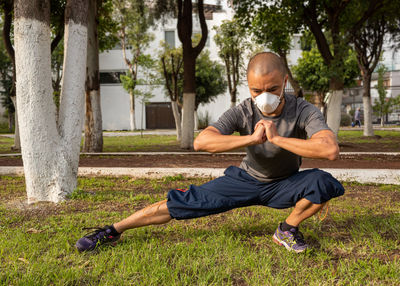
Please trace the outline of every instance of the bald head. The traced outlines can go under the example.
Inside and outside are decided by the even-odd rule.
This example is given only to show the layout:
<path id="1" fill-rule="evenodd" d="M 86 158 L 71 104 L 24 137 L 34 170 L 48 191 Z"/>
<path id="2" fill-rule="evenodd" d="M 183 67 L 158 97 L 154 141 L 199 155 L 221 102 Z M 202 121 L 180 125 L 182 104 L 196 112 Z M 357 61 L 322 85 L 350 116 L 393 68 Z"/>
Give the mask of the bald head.
<path id="1" fill-rule="evenodd" d="M 283 62 L 279 56 L 273 53 L 269 52 L 262 52 L 253 56 L 250 60 L 248 64 L 247 71 L 247 77 L 251 71 L 253 73 L 256 75 L 262 75 L 260 76 L 266 75 L 274 71 L 279 71 L 283 78 L 287 74 L 285 66 Z"/>

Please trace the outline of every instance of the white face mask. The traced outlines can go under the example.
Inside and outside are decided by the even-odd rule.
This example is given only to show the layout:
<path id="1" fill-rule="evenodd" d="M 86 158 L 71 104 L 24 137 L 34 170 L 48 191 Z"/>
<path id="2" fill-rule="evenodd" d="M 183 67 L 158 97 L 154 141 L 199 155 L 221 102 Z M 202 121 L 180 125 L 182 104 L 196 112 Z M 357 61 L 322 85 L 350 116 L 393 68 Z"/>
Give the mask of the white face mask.
<path id="1" fill-rule="evenodd" d="M 281 94 L 280 96 L 267 92 L 264 92 L 260 94 L 254 99 L 257 106 L 260 110 L 262 112 L 268 114 L 272 113 L 276 110 L 280 103 L 283 96 L 283 92 L 285 84 L 285 81 L 284 81 Z"/>

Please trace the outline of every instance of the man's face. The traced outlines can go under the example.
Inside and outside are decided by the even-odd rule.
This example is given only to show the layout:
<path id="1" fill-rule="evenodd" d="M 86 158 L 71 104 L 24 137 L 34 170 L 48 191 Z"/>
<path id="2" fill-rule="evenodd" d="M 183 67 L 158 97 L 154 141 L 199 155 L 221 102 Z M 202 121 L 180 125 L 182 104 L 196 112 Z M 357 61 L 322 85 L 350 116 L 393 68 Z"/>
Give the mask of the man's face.
<path id="1" fill-rule="evenodd" d="M 264 92 L 269 92 L 278 96 L 281 95 L 284 82 L 287 78 L 287 76 L 283 77 L 279 71 L 274 71 L 269 73 L 265 75 L 260 75 L 253 73 L 255 72 L 250 71 L 247 78 L 248 80 L 248 84 L 250 91 L 250 93 L 253 99 L 259 95 Z"/>

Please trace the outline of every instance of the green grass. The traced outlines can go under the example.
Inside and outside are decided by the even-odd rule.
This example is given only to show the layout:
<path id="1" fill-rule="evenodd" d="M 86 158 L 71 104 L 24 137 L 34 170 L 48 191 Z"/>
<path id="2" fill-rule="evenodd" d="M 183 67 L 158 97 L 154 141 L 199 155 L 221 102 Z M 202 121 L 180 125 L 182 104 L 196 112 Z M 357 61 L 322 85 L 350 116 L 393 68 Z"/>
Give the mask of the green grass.
<path id="1" fill-rule="evenodd" d="M 154 135 L 143 135 L 143 137 L 139 136 L 128 136 L 112 137 L 104 136 L 104 145 L 103 152 L 119 152 L 148 151 L 154 150 L 157 151 L 170 150 L 175 148 L 179 148 L 179 143 L 176 139 L 176 136 L 170 135 L 164 135 L 160 136 Z"/>
<path id="2" fill-rule="evenodd" d="M 0 182 L 0 285 L 216 285 L 399 285 L 400 281 L 400 215 L 400 187 L 387 185 L 363 185 L 356 183 L 346 183 L 346 195 L 330 202 L 329 215 L 323 223 L 316 218 L 309 219 L 301 226 L 306 239 L 315 249 L 310 253 L 298 255 L 291 253 L 273 243 L 271 237 L 278 223 L 286 217 L 290 210 L 276 210 L 259 206 L 238 209 L 221 214 L 192 220 L 172 221 L 168 224 L 127 231 L 123 236 L 123 240 L 114 247 L 105 247 L 94 253 L 79 254 L 73 247 L 77 239 L 83 235 L 82 227 L 99 226 L 117 221 L 148 204 L 163 199 L 170 188 L 182 188 L 191 183 L 200 184 L 206 179 L 187 179 L 180 176 L 156 180 L 106 177 L 88 178 L 79 178 L 78 187 L 66 202 L 57 205 L 49 203 L 27 206 L 22 203 L 26 196 L 23 178 L 2 176 Z"/>
<path id="3" fill-rule="evenodd" d="M 376 142 L 377 139 L 373 137 L 364 137 L 363 135 L 363 131 L 361 130 L 340 130 L 338 134 L 338 137 L 339 141 L 344 141 L 358 143 L 372 143 Z M 381 140 L 384 139 L 389 139 L 384 141 L 386 142 L 399 141 L 400 139 L 400 132 L 398 131 L 382 130 L 374 130 L 374 135 L 382 136 Z"/>
<path id="4" fill-rule="evenodd" d="M 3 153 L 15 153 L 15 151 L 12 151 L 11 148 L 12 147 L 14 143 L 14 139 L 13 138 L 3 137 L 5 136 L 0 136 L 0 154 Z"/>

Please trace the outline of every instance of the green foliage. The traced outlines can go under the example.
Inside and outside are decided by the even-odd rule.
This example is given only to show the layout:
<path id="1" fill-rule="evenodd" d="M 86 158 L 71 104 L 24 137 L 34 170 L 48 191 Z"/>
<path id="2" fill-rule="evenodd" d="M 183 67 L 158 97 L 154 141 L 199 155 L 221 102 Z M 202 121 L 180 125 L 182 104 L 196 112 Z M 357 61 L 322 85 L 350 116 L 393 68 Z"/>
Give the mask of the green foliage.
<path id="1" fill-rule="evenodd" d="M 263 8 L 258 10 L 251 22 L 250 30 L 254 36 L 254 40 L 258 43 L 264 45 L 269 49 L 281 55 L 283 54 L 287 54 L 291 47 L 291 38 L 293 34 L 298 32 L 298 25 L 294 20 L 294 16 L 289 9 L 285 9 L 276 5 L 269 6 L 263 6 Z"/>
<path id="2" fill-rule="evenodd" d="M 217 96 L 225 92 L 226 88 L 226 82 L 224 78 L 224 69 L 222 65 L 210 59 L 209 52 L 205 49 L 199 56 L 196 60 L 196 74 L 195 78 L 196 86 L 196 93 L 195 110 L 201 103 L 205 104 L 214 101 Z"/>
<path id="3" fill-rule="evenodd" d="M 341 116 L 340 126 L 350 126 L 351 124 L 351 116 L 345 113 L 342 113 Z"/>
<path id="4" fill-rule="evenodd" d="M 148 88 L 144 88 L 147 90 L 152 88 L 148 87 L 156 82 L 156 77 L 154 74 L 155 66 L 155 62 L 150 55 L 139 54 L 136 59 L 138 67 L 140 68 L 141 74 L 139 78 L 132 73 L 131 70 L 127 70 L 125 75 L 121 75 L 120 78 L 123 88 L 133 95 L 138 98 L 146 98 L 148 99 L 154 96 L 150 93 L 141 89 L 136 89 L 137 85 L 140 85 Z"/>
<path id="5" fill-rule="evenodd" d="M 302 57 L 298 59 L 297 65 L 292 68 L 296 77 L 300 84 L 305 90 L 314 91 L 320 93 L 326 93 L 329 89 L 330 80 L 332 76 L 331 70 L 326 65 L 319 51 L 314 47 L 309 51 L 302 51 Z M 349 55 L 343 62 L 343 67 L 344 71 L 343 78 L 345 87 L 350 87 L 355 84 L 355 80 L 359 75 L 359 70 L 354 52 L 349 49 Z"/>
<path id="6" fill-rule="evenodd" d="M 214 40 L 219 49 L 218 54 L 222 60 L 229 57 L 238 57 L 242 59 L 244 53 L 249 46 L 249 44 L 246 39 L 246 30 L 242 27 L 237 19 L 231 20 L 224 20 L 221 25 L 212 27 L 216 31 L 216 35 L 214 36 Z"/>
<path id="7" fill-rule="evenodd" d="M 136 57 L 140 55 L 142 50 L 144 50 L 154 38 L 154 34 L 147 32 L 152 22 L 151 21 L 148 8 L 143 0 L 111 0 L 114 7 L 113 17 L 114 21 L 118 23 L 119 38 L 123 43 L 124 45 L 129 46 L 133 56 L 133 62 L 136 62 Z"/>
<path id="8" fill-rule="evenodd" d="M 154 73 L 155 64 L 150 55 L 143 54 L 142 51 L 148 47 L 150 42 L 154 39 L 154 35 L 148 32 L 151 22 L 151 18 L 149 14 L 149 10 L 144 0 L 112 0 L 114 7 L 113 19 L 119 24 L 118 28 L 119 32 L 118 35 L 122 44 L 124 59 L 128 67 L 126 74 L 120 76 L 123 87 L 134 97 L 140 98 L 143 103 L 153 96 L 149 89 L 149 85 L 154 83 L 155 78 Z M 126 49 L 131 49 L 132 58 L 128 59 L 126 55 Z M 137 85 L 148 86 L 144 89 L 136 89 Z"/>
<path id="9" fill-rule="evenodd" d="M 224 20 L 220 26 L 213 26 L 216 33 L 214 40 L 219 49 L 218 55 L 222 60 L 224 62 L 228 84 L 229 92 L 231 96 L 231 102 L 236 102 L 237 98 L 237 86 L 240 85 L 241 79 L 244 75 L 244 54 L 250 47 L 250 46 L 247 40 L 246 30 L 242 27 L 237 19 L 231 20 Z"/>
<path id="10" fill-rule="evenodd" d="M 343 62 L 348 56 L 349 45 L 353 32 L 359 28 L 370 17 L 382 9 L 385 5 L 378 1 L 364 1 L 360 0 L 350 1 L 314 1 L 280 0 L 269 1 L 257 0 L 244 0 L 240 1 L 234 1 L 234 7 L 237 14 L 243 22 L 246 25 L 266 10 L 265 16 L 257 22 L 261 28 L 268 20 L 272 22 L 264 25 L 277 34 L 277 49 L 281 46 L 285 49 L 288 47 L 287 35 L 294 34 L 289 30 L 302 30 L 306 32 L 312 32 L 313 37 L 318 43 L 317 47 L 323 57 L 323 61 L 329 68 L 329 78 L 334 89 L 343 89 L 343 83 L 346 79 L 345 73 L 347 72 Z M 310 48 L 310 42 L 303 42 L 304 47 Z M 266 36 L 274 37 L 273 32 L 268 32 Z M 266 39 L 272 44 L 271 38 Z M 362 5 L 359 3 L 367 3 L 367 5 Z"/>
<path id="11" fill-rule="evenodd" d="M 321 56 L 318 50 L 313 48 L 309 51 L 302 51 L 302 57 L 298 59 L 297 65 L 292 67 L 292 69 L 301 86 L 306 90 L 319 92 L 320 93 L 326 93 L 329 89 L 329 74 L 327 66 L 325 65 Z"/>
<path id="12" fill-rule="evenodd" d="M 211 61 L 208 50 L 203 50 L 196 60 L 195 82 L 196 84 L 196 93 L 195 110 L 201 103 L 205 104 L 214 101 L 216 97 L 226 91 L 226 82 L 224 78 L 225 73 L 222 65 L 215 61 Z M 176 87 L 179 102 L 182 102 L 183 90 L 183 67 L 177 69 L 177 65 L 182 64 L 182 49 L 181 47 L 173 49 L 169 48 L 165 43 L 162 43 L 164 49 L 159 52 L 159 58 L 158 73 L 163 79 L 167 95 L 169 95 L 169 88 L 173 91 Z M 166 79 L 161 60 L 164 59 L 167 77 Z M 173 72 L 177 73 L 177 81 L 175 82 L 172 78 Z"/>
<path id="13" fill-rule="evenodd" d="M 183 52 L 181 47 L 177 48 L 172 48 L 166 43 L 162 41 L 161 44 L 162 48 L 159 52 L 159 58 L 157 70 L 160 78 L 164 85 L 167 97 L 169 97 L 172 101 L 181 100 L 183 96 Z"/>
<path id="14" fill-rule="evenodd" d="M 207 111 L 203 114 L 198 114 L 198 129 L 204 129 L 209 126 L 210 122 L 210 116 L 208 111 Z"/>
<path id="15" fill-rule="evenodd" d="M 113 10 L 113 4 L 112 0 L 104 0 L 100 1 L 100 7 L 98 7 L 98 27 L 97 25 L 98 32 L 99 48 L 100 52 L 111 49 L 119 42 L 118 33 L 118 23 L 114 20 L 112 16 Z"/>

